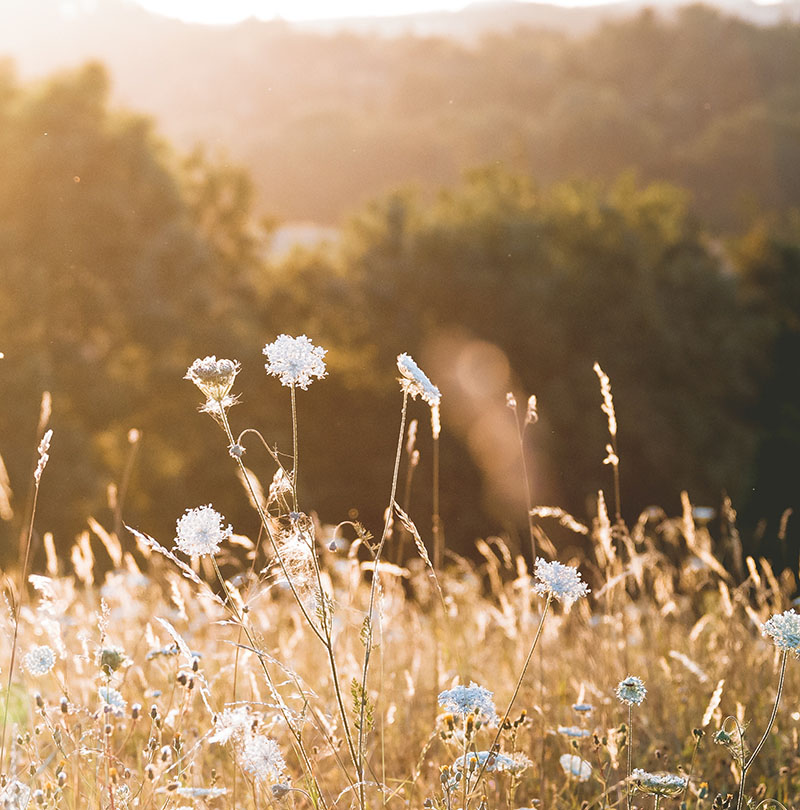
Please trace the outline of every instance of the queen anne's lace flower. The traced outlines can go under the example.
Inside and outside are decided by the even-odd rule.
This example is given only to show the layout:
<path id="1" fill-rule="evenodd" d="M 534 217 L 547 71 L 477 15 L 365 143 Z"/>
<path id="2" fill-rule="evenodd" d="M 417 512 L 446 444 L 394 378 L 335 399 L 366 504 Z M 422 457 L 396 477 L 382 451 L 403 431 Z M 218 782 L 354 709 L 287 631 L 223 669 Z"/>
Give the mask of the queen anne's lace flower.
<path id="1" fill-rule="evenodd" d="M 628 705 L 640 705 L 643 701 L 646 695 L 647 691 L 643 682 L 638 676 L 628 676 L 617 685 L 616 694 L 619 700 Z"/>
<path id="2" fill-rule="evenodd" d="M 559 726 L 557 730 L 559 734 L 573 739 L 577 739 L 589 737 L 591 733 L 589 730 L 575 726 Z"/>
<path id="3" fill-rule="evenodd" d="M 568 775 L 580 782 L 584 782 L 588 780 L 592 772 L 592 768 L 591 764 L 575 754 L 564 754 L 559 758 L 559 762 L 563 771 Z"/>
<path id="4" fill-rule="evenodd" d="M 639 769 L 634 769 L 631 775 L 631 781 L 640 792 L 665 797 L 673 797 L 678 795 L 687 787 L 687 778 L 669 773 L 652 773 Z"/>
<path id="5" fill-rule="evenodd" d="M 215 731 L 208 741 L 224 744 L 232 739 L 236 740 L 241 739 L 252 730 L 254 719 L 244 705 L 231 709 L 225 709 L 215 717 Z"/>
<path id="6" fill-rule="evenodd" d="M 232 535 L 232 527 L 223 528 L 223 517 L 208 504 L 197 508 L 188 510 L 177 522 L 176 529 L 176 545 L 179 550 L 190 556 L 215 555 L 219 550 L 220 544 Z"/>
<path id="7" fill-rule="evenodd" d="M 576 568 L 564 565 L 555 561 L 549 562 L 537 557 L 535 567 L 535 575 L 538 582 L 535 586 L 536 592 L 542 595 L 551 595 L 569 605 L 574 601 L 587 595 L 590 589 L 586 583 L 582 582 L 580 574 Z"/>
<path id="8" fill-rule="evenodd" d="M 496 710 L 493 700 L 493 693 L 487 689 L 471 681 L 470 686 L 458 685 L 451 689 L 442 691 L 438 697 L 438 704 L 448 711 L 463 717 L 473 714 L 488 722 L 497 722 L 497 716 Z"/>
<path id="9" fill-rule="evenodd" d="M 249 735 L 245 741 L 240 754 L 240 759 L 243 769 L 253 775 L 255 779 L 271 783 L 279 783 L 286 769 L 285 763 L 279 747 L 276 741 L 263 735 Z"/>
<path id="10" fill-rule="evenodd" d="M 50 672 L 54 667 L 56 658 L 53 650 L 47 645 L 33 647 L 25 656 L 23 660 L 23 664 L 26 670 L 32 675 L 38 677 L 43 676 Z"/>
<path id="11" fill-rule="evenodd" d="M 774 614 L 762 627 L 762 634 L 771 638 L 777 648 L 791 652 L 796 656 L 800 658 L 800 615 L 796 614 L 795 609 L 790 609 L 781 614 Z"/>
<path id="12" fill-rule="evenodd" d="M 402 376 L 400 382 L 403 389 L 415 399 L 419 396 L 432 407 L 440 406 L 441 394 L 439 390 L 431 381 L 408 354 L 404 353 L 397 357 L 397 366 Z"/>
<path id="13" fill-rule="evenodd" d="M 123 715 L 127 705 L 125 700 L 119 691 L 111 687 L 103 686 L 98 689 L 98 695 L 104 707 L 108 706 L 113 714 L 118 717 Z"/>
<path id="14" fill-rule="evenodd" d="M 184 378 L 192 381 L 206 397 L 208 401 L 202 409 L 214 413 L 235 403 L 235 398 L 229 396 L 236 376 L 240 368 L 239 362 L 234 360 L 222 359 L 217 360 L 215 356 L 208 356 L 202 359 L 196 359 L 189 368 Z"/>
<path id="15" fill-rule="evenodd" d="M 326 366 L 323 358 L 326 353 L 325 349 L 313 345 L 310 339 L 305 334 L 295 338 L 282 333 L 274 342 L 265 346 L 262 353 L 269 359 L 265 366 L 268 374 L 279 377 L 283 386 L 297 386 L 306 390 L 314 377 L 320 379 L 326 376 Z"/>
<path id="16" fill-rule="evenodd" d="M 487 771 L 521 773 L 531 765 L 531 761 L 523 754 L 517 752 L 513 757 L 499 752 L 479 751 L 477 752 L 468 752 L 466 758 L 462 755 L 454 762 L 451 768 L 452 771 L 465 770 L 464 765 L 466 760 L 466 772 L 476 771 L 482 767 Z"/>

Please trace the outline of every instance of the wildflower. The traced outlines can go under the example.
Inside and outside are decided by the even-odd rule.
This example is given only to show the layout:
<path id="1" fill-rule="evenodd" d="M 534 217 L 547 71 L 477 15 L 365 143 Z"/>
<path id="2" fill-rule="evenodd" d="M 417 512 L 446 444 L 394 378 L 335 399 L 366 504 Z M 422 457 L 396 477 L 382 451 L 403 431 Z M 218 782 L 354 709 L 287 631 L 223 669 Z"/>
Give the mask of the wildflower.
<path id="1" fill-rule="evenodd" d="M 663 797 L 673 797 L 679 795 L 687 787 L 687 778 L 669 773 L 651 773 L 638 768 L 633 770 L 631 778 L 635 786 L 640 792 Z"/>
<path id="2" fill-rule="evenodd" d="M 177 787 L 176 795 L 186 798 L 215 798 L 226 795 L 228 789 L 224 788 Z"/>
<path id="3" fill-rule="evenodd" d="M 774 614 L 762 627 L 762 635 L 770 636 L 775 646 L 779 649 L 792 652 L 796 657 L 800 657 L 800 615 L 796 614 L 795 609 L 790 609 L 781 614 Z"/>
<path id="4" fill-rule="evenodd" d="M 573 710 L 580 713 L 586 713 L 590 712 L 594 710 L 594 706 L 590 704 L 584 703 L 580 703 L 578 704 L 574 704 L 572 707 Z"/>
<path id="5" fill-rule="evenodd" d="M 177 522 L 176 527 L 177 532 L 176 547 L 185 554 L 191 556 L 196 555 L 200 556 L 217 554 L 221 542 L 232 536 L 232 527 L 222 528 L 223 517 L 208 504 L 197 508 L 188 510 Z"/>
<path id="6" fill-rule="evenodd" d="M 44 676 L 52 670 L 55 664 L 55 653 L 48 645 L 33 647 L 24 657 L 23 663 L 28 672 L 32 675 L 38 677 Z"/>
<path id="7" fill-rule="evenodd" d="M 462 755 L 451 765 L 451 770 L 465 770 L 469 773 L 483 767 L 487 771 L 521 773 L 531 765 L 531 761 L 523 754 L 517 753 L 513 757 L 496 751 L 467 752 L 466 758 Z M 466 761 L 466 769 L 464 766 Z"/>
<path id="8" fill-rule="evenodd" d="M 592 768 L 591 764 L 575 754 L 564 754 L 559 759 L 560 766 L 566 774 L 576 779 L 580 782 L 584 782 L 588 780 L 592 772 Z"/>
<path id="9" fill-rule="evenodd" d="M 202 359 L 196 359 L 189 368 L 184 378 L 192 381 L 206 397 L 207 401 L 202 410 L 213 414 L 234 404 L 236 400 L 230 393 L 236 376 L 240 369 L 240 363 L 234 360 L 224 359 L 217 360 L 215 356 L 208 356 Z"/>
<path id="10" fill-rule="evenodd" d="M 108 676 L 126 663 L 127 659 L 123 650 L 115 647 L 101 648 L 98 654 L 98 663 L 102 671 Z"/>
<path id="11" fill-rule="evenodd" d="M 539 581 L 535 588 L 536 592 L 542 595 L 550 595 L 564 602 L 568 605 L 589 593 L 588 585 L 582 581 L 577 568 L 564 565 L 556 561 L 548 562 L 541 558 L 537 558 L 535 565 L 535 576 Z"/>
<path id="12" fill-rule="evenodd" d="M 441 707 L 464 718 L 473 714 L 490 722 L 497 722 L 497 716 L 496 710 L 493 700 L 493 693 L 487 689 L 471 681 L 470 686 L 458 685 L 451 689 L 442 691 L 438 697 L 438 702 Z"/>
<path id="13" fill-rule="evenodd" d="M 253 775 L 254 779 L 275 783 L 280 781 L 286 769 L 285 763 L 278 745 L 274 740 L 263 735 L 250 735 L 245 741 L 240 755 L 240 759 L 243 769 Z"/>
<path id="14" fill-rule="evenodd" d="M 118 717 L 123 715 L 127 705 L 125 700 L 119 691 L 111 687 L 103 686 L 98 689 L 98 695 L 104 707 L 108 706 L 113 714 Z"/>
<path id="15" fill-rule="evenodd" d="M 646 696 L 647 691 L 642 680 L 636 676 L 628 676 L 617 685 L 616 694 L 620 701 L 628 705 L 640 705 Z"/>
<path id="16" fill-rule="evenodd" d="M 403 390 L 415 399 L 419 396 L 432 407 L 440 405 L 441 394 L 438 388 L 434 386 L 425 374 L 408 354 L 404 353 L 398 356 L 397 365 L 402 377 L 400 381 Z"/>
<path id="17" fill-rule="evenodd" d="M 295 338 L 282 333 L 274 342 L 265 346 L 262 353 L 268 357 L 268 363 L 264 365 L 268 374 L 279 377 L 282 385 L 291 387 L 296 385 L 306 390 L 314 377 L 321 379 L 327 375 L 326 368 L 323 358 L 327 351 L 314 345 L 305 334 Z"/>
<path id="18" fill-rule="evenodd" d="M 246 707 L 242 706 L 232 709 L 225 709 L 214 718 L 215 731 L 208 741 L 224 744 L 233 738 L 237 739 L 241 738 L 251 730 L 254 721 Z"/>
<path id="19" fill-rule="evenodd" d="M 589 737 L 591 733 L 586 729 L 575 726 L 559 726 L 557 730 L 559 734 L 574 739 L 579 739 Z"/>

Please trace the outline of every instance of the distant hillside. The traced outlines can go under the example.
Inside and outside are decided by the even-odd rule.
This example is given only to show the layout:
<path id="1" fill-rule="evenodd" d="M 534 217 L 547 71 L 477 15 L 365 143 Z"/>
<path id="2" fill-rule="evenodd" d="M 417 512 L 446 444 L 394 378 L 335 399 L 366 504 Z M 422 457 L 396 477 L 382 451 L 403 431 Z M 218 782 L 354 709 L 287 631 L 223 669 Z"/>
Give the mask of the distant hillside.
<path id="1" fill-rule="evenodd" d="M 758 210 L 796 204 L 800 198 L 800 43 L 800 0 L 774 5 L 726 0 L 726 13 L 697 6 L 677 10 L 669 0 L 659 0 L 660 13 L 643 12 L 638 2 L 572 9 L 529 3 L 480 3 L 461 11 L 386 19 L 310 23 L 302 26 L 252 20 L 233 26 L 190 25 L 155 16 L 124 0 L 8 0 L 0 4 L 0 52 L 10 55 L 22 77 L 38 76 L 91 59 L 101 60 L 111 72 L 115 101 L 155 117 L 160 131 L 185 150 L 197 143 L 248 168 L 255 182 L 262 210 L 279 218 L 336 224 L 344 213 L 387 190 L 409 183 L 429 189 L 454 182 L 465 168 L 498 161 L 526 171 L 544 183 L 573 175 L 606 178 L 632 166 L 645 178 L 667 178 L 693 189 L 700 212 L 720 226 L 736 224 Z"/>

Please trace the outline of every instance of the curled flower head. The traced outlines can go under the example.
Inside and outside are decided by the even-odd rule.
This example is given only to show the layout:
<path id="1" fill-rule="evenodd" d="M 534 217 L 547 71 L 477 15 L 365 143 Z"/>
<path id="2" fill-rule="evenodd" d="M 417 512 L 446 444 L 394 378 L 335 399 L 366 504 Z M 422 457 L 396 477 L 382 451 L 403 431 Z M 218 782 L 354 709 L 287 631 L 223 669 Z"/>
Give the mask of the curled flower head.
<path id="1" fill-rule="evenodd" d="M 238 361 L 208 356 L 202 359 L 196 359 L 189 368 L 184 378 L 190 380 L 198 387 L 208 400 L 220 406 L 230 399 L 229 395 L 240 366 Z"/>
<path id="2" fill-rule="evenodd" d="M 98 689 L 98 694 L 104 709 L 108 706 L 108 710 L 118 717 L 123 716 L 127 705 L 125 700 L 119 691 L 111 687 L 103 686 Z"/>
<path id="3" fill-rule="evenodd" d="M 177 533 L 176 540 L 176 547 L 185 554 L 191 556 L 215 555 L 219 550 L 220 544 L 232 535 L 232 527 L 222 528 L 223 517 L 208 504 L 194 509 L 190 509 L 177 521 L 176 528 Z"/>
<path id="4" fill-rule="evenodd" d="M 286 770 L 286 765 L 276 740 L 260 735 L 250 735 L 246 738 L 240 754 L 240 759 L 243 769 L 252 775 L 254 779 L 270 783 L 280 783 Z"/>
<path id="5" fill-rule="evenodd" d="M 586 583 L 582 582 L 580 574 L 576 568 L 564 565 L 556 561 L 548 562 L 541 558 L 537 558 L 535 565 L 535 575 L 538 582 L 535 587 L 536 592 L 542 595 L 551 595 L 569 605 L 574 601 L 587 595 L 590 589 Z"/>
<path id="6" fill-rule="evenodd" d="M 638 676 L 628 676 L 617 685 L 616 694 L 619 700 L 628 705 L 640 705 L 643 701 L 646 695 L 647 691 L 643 682 Z"/>
<path id="7" fill-rule="evenodd" d="M 26 654 L 23 660 L 23 664 L 26 670 L 32 675 L 38 677 L 44 676 L 52 670 L 55 664 L 55 653 L 48 645 L 34 647 Z"/>
<path id="8" fill-rule="evenodd" d="M 770 637 L 776 648 L 792 652 L 796 657 L 800 657 L 800 616 L 792 609 L 780 614 L 774 614 L 762 627 L 762 634 Z"/>
<path id="9" fill-rule="evenodd" d="M 669 773 L 652 773 L 636 768 L 631 775 L 631 781 L 640 792 L 663 797 L 674 797 L 683 792 L 687 784 L 687 778 Z"/>
<path id="10" fill-rule="evenodd" d="M 326 366 L 323 358 L 326 353 L 325 349 L 313 345 L 310 339 L 305 334 L 295 338 L 282 333 L 274 342 L 266 345 L 263 349 L 263 353 L 269 359 L 265 366 L 268 374 L 279 377 L 283 386 L 297 386 L 306 390 L 314 377 L 321 379 L 327 375 Z"/>
<path id="11" fill-rule="evenodd" d="M 441 394 L 438 388 L 432 384 L 427 376 L 406 352 L 398 356 L 397 365 L 402 377 L 400 378 L 401 388 L 415 399 L 419 396 L 432 407 L 439 406 L 441 399 Z"/>
<path id="12" fill-rule="evenodd" d="M 569 776 L 581 782 L 587 781 L 592 774 L 592 768 L 591 764 L 575 754 L 564 754 L 559 759 L 559 763 L 563 771 Z"/>
<path id="13" fill-rule="evenodd" d="M 470 715 L 474 715 L 488 722 L 497 722 L 497 716 L 496 710 L 493 700 L 493 693 L 487 689 L 471 681 L 470 686 L 458 685 L 451 689 L 442 691 L 438 697 L 438 704 L 446 710 L 465 718 Z"/>

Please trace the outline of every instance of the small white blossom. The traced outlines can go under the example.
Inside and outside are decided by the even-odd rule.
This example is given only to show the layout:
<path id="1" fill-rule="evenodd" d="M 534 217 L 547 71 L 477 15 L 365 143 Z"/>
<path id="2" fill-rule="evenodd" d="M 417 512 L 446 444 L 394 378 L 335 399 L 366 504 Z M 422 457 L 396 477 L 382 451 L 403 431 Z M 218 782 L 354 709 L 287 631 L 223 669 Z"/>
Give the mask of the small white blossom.
<path id="1" fill-rule="evenodd" d="M 279 377 L 283 386 L 297 386 L 306 390 L 314 377 L 321 379 L 327 375 L 324 359 L 325 349 L 313 345 L 310 339 L 305 334 L 295 338 L 282 333 L 274 342 L 265 346 L 262 353 L 268 357 L 268 363 L 264 365 L 268 374 Z"/>
<path id="2" fill-rule="evenodd" d="M 272 783 L 279 783 L 286 769 L 284 760 L 276 741 L 263 735 L 249 735 L 245 741 L 240 754 L 240 761 L 244 770 L 252 775 L 255 779 Z"/>
<path id="3" fill-rule="evenodd" d="M 619 700 L 628 705 L 640 705 L 643 701 L 646 695 L 647 691 L 643 682 L 638 676 L 628 676 L 617 685 L 616 694 Z"/>
<path id="4" fill-rule="evenodd" d="M 464 717 L 473 714 L 489 722 L 497 722 L 497 716 L 496 710 L 493 700 L 493 693 L 487 689 L 471 681 L 470 686 L 458 685 L 451 689 L 442 691 L 438 697 L 438 704 L 446 710 Z"/>
<path id="5" fill-rule="evenodd" d="M 631 775 L 631 779 L 637 790 L 644 793 L 666 797 L 674 797 L 681 793 L 687 786 L 687 778 L 669 773 L 652 773 L 636 768 Z"/>
<path id="6" fill-rule="evenodd" d="M 119 717 L 123 715 L 127 705 L 125 700 L 119 691 L 111 687 L 103 686 L 98 689 L 98 695 L 104 707 L 108 706 L 113 714 Z"/>
<path id="7" fill-rule="evenodd" d="M 800 616 L 792 609 L 780 614 L 774 614 L 762 627 L 762 634 L 770 637 L 777 648 L 791 652 L 797 657 L 800 657 Z"/>
<path id="8" fill-rule="evenodd" d="M 580 574 L 576 568 L 564 565 L 555 561 L 549 562 L 537 557 L 535 567 L 535 575 L 538 582 L 535 587 L 536 592 L 542 595 L 551 595 L 569 605 L 574 601 L 587 595 L 590 589 L 586 583 L 582 582 Z"/>
<path id="9" fill-rule="evenodd" d="M 591 733 L 589 730 L 575 726 L 559 726 L 557 730 L 559 734 L 573 739 L 577 739 L 589 737 Z"/>
<path id="10" fill-rule="evenodd" d="M 244 705 L 231 709 L 225 709 L 215 717 L 215 731 L 208 741 L 224 744 L 233 739 L 240 739 L 252 729 L 254 719 Z"/>
<path id="11" fill-rule="evenodd" d="M 468 773 L 476 771 L 483 767 L 487 771 L 521 773 L 531 765 L 531 761 L 523 754 L 518 752 L 513 757 L 499 752 L 483 751 L 467 753 L 466 758 L 462 755 L 451 766 L 451 771 L 464 770 Z M 466 770 L 464 766 L 466 760 Z"/>
<path id="12" fill-rule="evenodd" d="M 50 672 L 54 667 L 56 658 L 53 650 L 47 645 L 33 647 L 25 656 L 23 660 L 23 664 L 26 670 L 32 675 L 38 677 L 43 676 Z"/>
<path id="13" fill-rule="evenodd" d="M 592 772 L 592 768 L 591 764 L 575 754 L 564 754 L 559 758 L 559 762 L 563 771 L 568 775 L 576 779 L 580 782 L 586 782 L 590 777 Z"/>
<path id="14" fill-rule="evenodd" d="M 176 528 L 177 532 L 176 545 L 179 550 L 190 556 L 196 555 L 200 556 L 216 554 L 219 550 L 220 544 L 232 535 L 232 526 L 224 528 L 222 524 L 223 517 L 208 504 L 194 509 L 190 509 L 177 521 Z"/>
<path id="15" fill-rule="evenodd" d="M 212 410 L 210 403 L 214 403 L 215 407 L 228 407 L 235 402 L 234 398 L 229 397 L 235 378 L 240 369 L 239 361 L 220 358 L 219 360 L 214 356 L 208 356 L 202 359 L 196 359 L 189 368 L 184 378 L 192 381 L 206 397 L 208 401 L 203 410 Z"/>
<path id="16" fill-rule="evenodd" d="M 397 357 L 397 366 L 402 376 L 400 382 L 403 389 L 415 399 L 419 396 L 432 407 L 439 406 L 441 399 L 441 394 L 439 390 L 430 380 L 411 357 L 406 352 Z"/>

